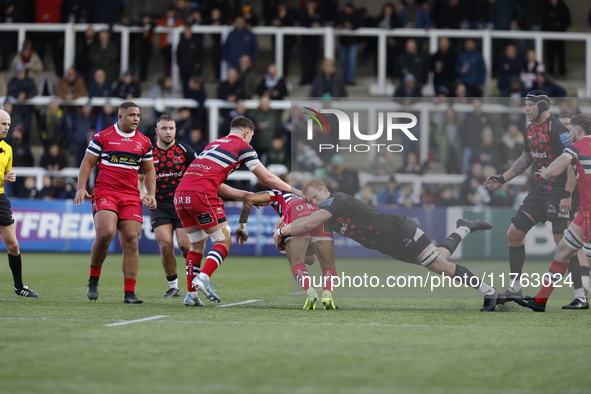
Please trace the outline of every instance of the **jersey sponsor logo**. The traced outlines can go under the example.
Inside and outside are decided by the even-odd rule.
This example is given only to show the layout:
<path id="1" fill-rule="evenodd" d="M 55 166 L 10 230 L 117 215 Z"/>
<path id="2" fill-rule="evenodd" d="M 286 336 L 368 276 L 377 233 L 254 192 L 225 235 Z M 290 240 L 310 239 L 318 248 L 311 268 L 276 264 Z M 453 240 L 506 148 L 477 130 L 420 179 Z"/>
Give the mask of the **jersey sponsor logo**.
<path id="1" fill-rule="evenodd" d="M 138 164 L 140 161 L 140 159 L 131 157 L 123 156 L 112 154 L 109 158 L 109 162 L 114 163 L 126 164 L 127 163 Z"/>
<path id="2" fill-rule="evenodd" d="M 162 173 L 157 174 L 158 178 L 173 177 L 181 177 L 183 174 L 183 172 L 181 171 L 178 172 Z"/>
<path id="3" fill-rule="evenodd" d="M 233 140 L 227 139 L 220 139 L 216 141 L 218 142 L 222 142 L 227 143 L 225 142 L 230 142 Z"/>
<path id="4" fill-rule="evenodd" d="M 531 152 L 531 156 L 534 158 L 547 158 L 547 153 L 545 152 Z"/>
<path id="5" fill-rule="evenodd" d="M 109 144 L 112 145 L 121 145 L 121 143 L 117 142 L 110 141 Z"/>
<path id="6" fill-rule="evenodd" d="M 202 164 L 198 163 L 194 163 L 193 166 L 200 169 L 207 171 L 209 171 L 211 168 L 211 166 L 209 166 Z"/>
<path id="7" fill-rule="evenodd" d="M 199 216 L 198 214 L 196 218 L 199 224 L 202 225 L 206 225 L 214 222 L 214 221 L 210 213 L 205 213 L 200 215 Z"/>
<path id="8" fill-rule="evenodd" d="M 123 141 L 125 141 L 129 142 L 134 141 L 130 138 L 126 137 L 121 139 Z"/>
<path id="9" fill-rule="evenodd" d="M 324 201 L 321 206 L 323 207 L 326 206 L 330 206 L 334 200 L 334 196 L 333 198 L 330 198 Z"/>

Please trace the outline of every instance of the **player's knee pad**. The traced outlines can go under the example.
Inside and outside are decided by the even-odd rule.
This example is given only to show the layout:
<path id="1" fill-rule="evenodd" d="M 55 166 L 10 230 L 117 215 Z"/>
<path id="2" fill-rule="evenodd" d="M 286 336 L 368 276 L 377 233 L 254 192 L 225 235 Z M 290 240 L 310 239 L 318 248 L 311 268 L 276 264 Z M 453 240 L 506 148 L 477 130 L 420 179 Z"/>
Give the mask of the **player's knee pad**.
<path id="1" fill-rule="evenodd" d="M 529 232 L 530 229 L 535 225 L 532 221 L 531 218 L 526 215 L 522 210 L 518 210 L 514 217 L 511 220 L 511 221 L 517 229 L 525 233 Z"/>
<path id="2" fill-rule="evenodd" d="M 569 248 L 574 250 L 578 250 L 584 247 L 585 246 L 582 240 L 579 235 L 578 235 L 573 231 L 569 228 L 568 228 L 564 230 L 564 235 L 563 239 Z M 585 254 L 587 254 L 587 252 L 585 249 Z M 590 244 L 586 244 L 590 246 L 591 246 Z M 591 249 L 590 252 L 591 254 Z"/>
<path id="3" fill-rule="evenodd" d="M 225 226 L 209 234 L 210 237 L 214 243 L 217 242 L 221 242 L 225 240 L 226 238 L 230 237 L 231 231 L 231 230 L 230 226 Z"/>
<path id="4" fill-rule="evenodd" d="M 564 218 L 557 218 L 559 219 L 554 219 L 552 222 L 552 231 L 554 235 L 561 235 L 567 230 L 569 222 L 568 219 Z"/>
<path id="5" fill-rule="evenodd" d="M 190 234 L 187 234 L 188 237 L 190 242 L 193 243 L 199 242 L 207 238 L 208 235 L 202 230 L 199 230 Z"/>
<path id="6" fill-rule="evenodd" d="M 434 245 L 432 248 L 428 249 L 422 258 L 421 257 L 420 263 L 423 267 L 427 267 L 430 265 L 441 256 L 438 250 L 437 250 Z"/>

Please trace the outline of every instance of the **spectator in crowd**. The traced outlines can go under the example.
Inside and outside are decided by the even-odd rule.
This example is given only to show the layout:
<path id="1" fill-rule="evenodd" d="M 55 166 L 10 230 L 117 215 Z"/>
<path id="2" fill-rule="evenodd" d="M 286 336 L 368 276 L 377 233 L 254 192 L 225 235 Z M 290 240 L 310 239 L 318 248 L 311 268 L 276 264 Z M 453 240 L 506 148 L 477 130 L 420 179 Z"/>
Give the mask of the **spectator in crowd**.
<path id="1" fill-rule="evenodd" d="M 97 69 L 94 73 L 94 79 L 89 83 L 88 88 L 88 94 L 89 98 L 98 97 L 113 97 L 112 85 L 111 81 L 107 80 L 105 72 L 101 69 Z"/>
<path id="2" fill-rule="evenodd" d="M 426 29 L 432 27 L 432 23 L 428 12 L 426 7 L 422 4 L 418 4 L 415 0 L 404 0 L 405 5 L 402 9 L 399 14 L 400 26 L 407 28 L 413 28 Z"/>
<path id="3" fill-rule="evenodd" d="M 8 81 L 7 92 L 8 97 L 17 100 L 29 99 L 37 95 L 37 89 L 34 81 L 26 75 L 26 69 L 24 65 L 20 64 L 15 67 L 16 74 Z M 18 113 L 22 119 L 23 127 L 25 131 L 25 141 L 29 143 L 29 132 L 31 129 L 31 124 L 33 109 L 33 107 L 28 105 L 14 105 L 14 112 Z"/>
<path id="4" fill-rule="evenodd" d="M 397 204 L 399 195 L 398 184 L 394 176 L 392 175 L 383 189 L 378 192 L 377 199 L 377 203 L 380 205 L 393 205 Z"/>
<path id="5" fill-rule="evenodd" d="M 413 192 L 413 188 L 411 184 L 402 184 L 399 188 L 398 198 L 396 203 L 404 208 L 411 208 L 416 205 L 420 202 L 419 198 Z"/>
<path id="6" fill-rule="evenodd" d="M 258 54 L 258 46 L 256 37 L 248 28 L 243 16 L 238 16 L 235 18 L 234 29 L 228 35 L 223 50 L 223 57 L 228 63 L 230 67 L 238 68 L 241 56 L 248 55 L 252 62 L 256 62 Z"/>
<path id="7" fill-rule="evenodd" d="M 141 88 L 139 83 L 135 80 L 133 75 L 131 71 L 126 71 L 121 78 L 117 83 L 114 90 L 114 96 L 126 100 L 130 100 L 134 98 L 141 97 Z"/>
<path id="8" fill-rule="evenodd" d="M 558 98 L 566 96 L 566 91 L 560 86 L 556 84 L 549 80 L 546 73 L 539 73 L 536 78 L 536 80 L 533 86 L 533 89 L 538 89 L 542 90 L 546 92 L 550 98 Z"/>
<path id="9" fill-rule="evenodd" d="M 96 40 L 96 34 L 94 30 L 90 27 L 85 31 L 83 39 L 78 39 L 76 44 L 75 61 L 75 67 L 79 74 L 85 81 L 86 83 L 90 82 L 91 78 L 91 65 L 90 50 L 94 47 Z"/>
<path id="10" fill-rule="evenodd" d="M 490 8 L 490 21 L 494 27 L 495 30 L 512 30 L 512 28 L 517 28 L 518 24 L 521 20 L 523 16 L 523 9 L 517 0 L 494 0 Z"/>
<path id="11" fill-rule="evenodd" d="M 35 41 L 37 53 L 43 62 L 45 55 L 46 47 L 51 45 L 54 68 L 57 75 L 63 75 L 64 43 L 64 34 L 61 32 L 54 32 L 45 31 L 35 34 Z M 63 0 L 35 0 L 36 24 L 54 23 L 62 23 L 62 6 Z"/>
<path id="12" fill-rule="evenodd" d="M 447 207 L 460 205 L 458 199 L 453 195 L 452 191 L 448 186 L 444 186 L 439 192 L 435 200 L 435 205 L 439 207 Z"/>
<path id="13" fill-rule="evenodd" d="M 454 103 L 459 104 L 464 104 L 468 103 L 468 101 L 467 86 L 460 82 L 455 86 L 454 91 Z"/>
<path id="14" fill-rule="evenodd" d="M 122 19 L 123 7 L 125 3 L 120 0 L 104 0 L 96 2 L 93 14 L 95 23 L 103 23 L 111 25 L 118 23 Z"/>
<path id="15" fill-rule="evenodd" d="M 335 98 L 346 97 L 347 93 L 342 78 L 336 74 L 335 70 L 334 61 L 331 59 L 324 59 L 322 66 L 322 74 L 317 76 L 314 81 L 310 96 L 311 98 L 321 97 L 326 93 Z"/>
<path id="16" fill-rule="evenodd" d="M 237 69 L 232 68 L 227 71 L 227 79 L 223 82 L 218 85 L 217 95 L 218 99 L 221 99 L 231 103 L 236 103 L 240 99 L 246 99 L 244 89 L 239 79 L 239 75 Z"/>
<path id="17" fill-rule="evenodd" d="M 196 125 L 200 127 L 204 127 L 206 123 L 206 116 L 205 101 L 207 97 L 206 92 L 203 85 L 198 77 L 194 76 L 189 79 L 188 89 L 185 93 L 184 98 L 192 99 L 196 101 L 198 105 L 196 108 L 192 108 L 191 111 L 192 116 L 195 121 Z"/>
<path id="18" fill-rule="evenodd" d="M 482 163 L 477 162 L 472 165 L 469 174 L 460 189 L 460 205 L 475 206 L 482 206 L 487 204 L 490 200 L 490 196 L 488 190 L 482 186 L 484 180 Z"/>
<path id="19" fill-rule="evenodd" d="M 518 78 L 522 69 L 522 65 L 517 56 L 517 48 L 511 44 L 506 46 L 505 51 L 505 56 L 501 58 L 497 65 L 498 85 L 501 97 L 509 97 L 511 89 L 511 84 L 514 78 Z"/>
<path id="20" fill-rule="evenodd" d="M 321 37 L 316 35 L 303 35 L 300 39 L 301 78 L 300 85 L 312 84 L 316 77 L 317 66 L 319 58 L 320 48 L 320 41 Z M 323 26 L 324 21 L 319 12 L 317 3 L 313 0 L 306 0 L 305 5 L 300 8 L 299 23 L 299 27 L 318 28 Z"/>
<path id="21" fill-rule="evenodd" d="M 563 0 L 546 0 L 543 13 L 542 26 L 542 31 L 559 32 L 566 32 L 572 22 L 569 9 Z M 555 63 L 558 63 L 558 77 L 563 78 L 566 76 L 566 63 L 565 40 L 546 40 L 544 41 L 547 58 L 546 71 L 554 76 L 555 72 Z"/>
<path id="22" fill-rule="evenodd" d="M 492 166 L 495 170 L 499 170 L 501 163 L 499 146 L 495 142 L 494 137 L 494 133 L 491 127 L 487 125 L 483 129 L 481 135 L 481 143 L 474 149 L 470 158 L 470 164 L 479 163 L 484 167 L 488 166 Z"/>
<path id="23" fill-rule="evenodd" d="M 239 74 L 239 79 L 244 89 L 246 99 L 252 99 L 256 91 L 259 82 L 261 78 L 261 74 L 257 73 L 249 56 L 247 55 L 242 55 L 239 60 L 239 66 L 238 70 Z"/>
<path id="24" fill-rule="evenodd" d="M 284 1 L 279 1 L 277 3 L 273 18 L 270 24 L 275 27 L 289 27 L 294 26 L 297 18 L 297 12 Z M 296 36 L 292 35 L 285 35 L 283 43 L 283 76 L 289 75 L 289 66 L 292 55 L 292 51 L 296 41 Z M 273 49 L 276 51 L 277 44 L 275 36 L 273 39 Z"/>
<path id="25" fill-rule="evenodd" d="M 47 107 L 46 111 L 42 112 L 39 118 L 39 135 L 46 152 L 50 145 L 55 144 L 63 144 L 63 146 L 68 146 L 70 135 L 67 120 L 63 110 L 60 107 L 57 99 L 53 98 Z"/>
<path id="26" fill-rule="evenodd" d="M 203 62 L 203 45 L 198 36 L 193 34 L 191 25 L 186 24 L 177 47 L 177 61 L 183 84 L 183 91 L 187 91 L 188 87 L 189 79 L 194 76 L 199 76 L 202 74 Z"/>
<path id="27" fill-rule="evenodd" d="M 160 36 L 159 47 L 163 57 L 164 61 L 164 73 L 169 75 L 171 71 L 172 53 L 172 42 L 173 38 L 172 34 L 165 33 L 161 33 Z M 176 10 L 174 6 L 170 6 L 167 10 L 164 16 L 157 21 L 157 26 L 168 27 L 176 27 L 184 25 L 185 23 L 182 19 L 176 16 Z"/>
<path id="28" fill-rule="evenodd" d="M 488 0 L 460 0 L 460 7 L 463 20 L 462 18 L 461 28 L 466 28 L 479 30 L 484 28 L 489 19 L 490 1 Z"/>
<path id="29" fill-rule="evenodd" d="M 35 162 L 34 157 L 30 147 L 23 139 L 23 130 L 21 124 L 12 124 L 13 129 L 10 135 L 9 144 L 12 148 L 13 162 L 13 167 L 35 167 Z M 14 183 L 11 184 L 14 196 L 19 196 L 24 188 L 24 184 L 25 178 L 21 177 L 17 177 Z"/>
<path id="30" fill-rule="evenodd" d="M 338 191 L 351 195 L 354 195 L 359 189 L 359 180 L 357 171 L 346 168 L 345 159 L 339 154 L 335 154 L 330 158 L 330 162 L 326 165 L 327 174 L 326 183 L 327 187 L 331 192 Z"/>
<path id="31" fill-rule="evenodd" d="M 114 125 L 118 120 L 116 110 L 111 104 L 107 103 L 102 106 L 102 111 L 98 114 L 96 118 L 96 122 L 94 126 L 94 130 L 104 130 L 109 127 Z"/>
<path id="32" fill-rule="evenodd" d="M 66 178 L 65 180 L 64 189 L 60 191 L 57 198 L 62 199 L 74 199 L 76 194 L 77 188 L 77 184 L 73 178 Z"/>
<path id="33" fill-rule="evenodd" d="M 14 73 L 16 71 L 16 67 L 20 64 L 24 65 L 26 69 L 27 75 L 29 77 L 35 82 L 38 91 L 40 91 L 40 75 L 44 70 L 44 66 L 42 61 L 39 55 L 34 51 L 33 47 L 33 43 L 29 40 L 25 40 L 21 51 L 17 53 L 13 60 L 11 69 Z"/>
<path id="34" fill-rule="evenodd" d="M 488 203 L 489 206 L 494 207 L 512 207 L 515 197 L 515 189 L 511 188 L 509 184 L 505 183 L 499 188 L 491 192 L 490 193 L 490 200 Z"/>
<path id="35" fill-rule="evenodd" d="M 377 196 L 374 192 L 372 187 L 368 184 L 367 184 L 360 189 L 354 196 L 358 199 L 368 204 L 373 207 L 377 206 L 378 204 Z"/>
<path id="36" fill-rule="evenodd" d="M 485 126 L 486 126 L 490 123 L 488 118 L 482 111 L 482 103 L 481 99 L 473 99 L 473 106 L 474 110 L 466 115 L 463 121 L 461 122 L 459 130 L 459 136 L 463 146 L 463 169 L 464 173 L 468 173 L 471 167 L 469 161 L 474 149 L 478 147 L 481 141 L 482 132 Z"/>
<path id="37" fill-rule="evenodd" d="M 116 46 L 110 39 L 110 34 L 107 30 L 103 30 L 98 35 L 98 41 L 90 50 L 91 73 L 94 73 L 96 70 L 101 69 L 105 72 L 106 80 L 110 81 L 114 81 L 119 74 L 119 50 Z"/>
<path id="38" fill-rule="evenodd" d="M 391 176 L 396 173 L 396 171 L 399 165 L 396 161 L 396 157 L 394 153 L 387 150 L 381 154 L 374 160 L 372 160 L 368 167 L 368 169 L 372 174 L 382 176 L 386 175 Z"/>
<path id="39" fill-rule="evenodd" d="M 18 191 L 17 197 L 19 198 L 26 199 L 35 199 L 38 192 L 36 188 L 36 182 L 34 177 L 26 177 L 24 181 L 24 184 L 22 189 Z"/>
<path id="40" fill-rule="evenodd" d="M 543 4 L 540 4 L 540 0 L 518 0 L 523 10 L 523 16 L 520 23 L 520 29 L 524 31 L 540 31 L 544 8 Z M 524 53 L 529 47 L 529 49 L 533 48 L 534 40 L 520 39 L 520 53 Z"/>
<path id="41" fill-rule="evenodd" d="M 501 166 L 497 169 L 501 172 L 511 167 L 515 161 L 521 156 L 524 146 L 524 136 L 517 124 L 512 123 L 508 125 L 507 130 L 503 135 L 500 142 L 500 154 Z"/>
<path id="42" fill-rule="evenodd" d="M 419 163 L 418 154 L 411 152 L 406 155 L 405 164 L 396 171 L 396 173 L 414 174 L 418 175 L 422 175 L 424 171 L 424 167 Z"/>
<path id="43" fill-rule="evenodd" d="M 168 75 L 162 75 L 159 79 L 157 84 L 153 86 L 151 90 L 148 93 L 147 97 L 153 99 L 160 99 L 177 98 L 172 86 L 172 78 Z M 154 108 L 153 114 L 154 120 L 164 113 L 170 113 L 172 109 L 168 108 L 164 108 L 162 104 L 157 102 Z"/>
<path id="44" fill-rule="evenodd" d="M 417 79 L 418 85 L 420 89 L 427 81 L 428 75 L 428 66 L 429 68 L 428 60 L 423 57 L 419 52 L 417 43 L 413 38 L 406 40 L 405 48 L 405 52 L 400 55 L 398 59 L 396 75 L 402 80 L 406 75 L 411 74 Z"/>
<path id="45" fill-rule="evenodd" d="M 205 138 L 202 129 L 194 128 L 184 137 L 182 141 L 188 145 L 199 155 L 207 145 L 208 143 L 207 139 Z"/>
<path id="46" fill-rule="evenodd" d="M 465 51 L 460 54 L 456 62 L 455 69 L 462 83 L 466 86 L 467 92 L 467 96 L 472 97 L 481 97 L 483 93 L 483 87 L 486 75 L 486 70 L 484 60 L 481 53 L 476 50 L 476 43 L 474 39 L 468 38 L 465 42 Z"/>
<path id="47" fill-rule="evenodd" d="M 257 109 L 248 114 L 248 118 L 251 119 L 255 126 L 255 132 L 251 144 L 253 148 L 260 156 L 264 156 L 271 148 L 273 138 L 281 136 L 282 126 L 280 114 L 277 111 L 270 108 L 270 100 L 268 96 L 261 97 L 259 105 Z"/>
<path id="48" fill-rule="evenodd" d="M 375 20 L 375 27 L 387 30 L 395 29 L 399 27 L 399 18 L 393 3 L 388 1 L 383 4 L 379 15 Z M 395 39 L 392 37 L 387 38 L 386 61 L 386 69 L 388 76 L 393 77 L 396 62 L 398 49 L 397 48 Z M 377 70 L 377 38 L 370 38 L 368 44 L 374 47 L 376 68 Z"/>
<path id="49" fill-rule="evenodd" d="M 87 96 L 86 84 L 83 78 L 78 76 L 76 69 L 73 66 L 67 69 L 65 74 L 59 81 L 57 87 L 56 96 L 64 100 L 74 100 L 80 97 Z"/>
<path id="50" fill-rule="evenodd" d="M 176 122 L 176 139 L 182 140 L 184 136 L 189 134 L 191 130 L 196 129 L 200 127 L 195 121 L 192 116 L 191 112 L 189 108 L 180 108 L 178 114 Z"/>
<path id="51" fill-rule="evenodd" d="M 355 85 L 356 72 L 357 56 L 359 40 L 357 36 L 342 35 L 339 39 L 340 40 L 339 49 L 340 60 L 346 85 Z M 337 29 L 353 30 L 362 27 L 362 20 L 360 15 L 357 11 L 352 0 L 347 0 L 345 3 L 344 11 L 340 12 L 337 18 Z"/>
<path id="52" fill-rule="evenodd" d="M 238 99 L 237 103 L 235 108 L 231 109 L 226 115 L 219 130 L 219 135 L 223 135 L 227 134 L 228 130 L 230 130 L 231 121 L 235 118 L 241 116 L 247 117 L 247 111 L 244 99 Z"/>
<path id="53" fill-rule="evenodd" d="M 460 2 L 459 0 L 440 0 L 435 3 L 432 15 L 433 15 L 433 22 L 438 29 L 460 29 L 461 18 L 462 18 Z"/>
<path id="54" fill-rule="evenodd" d="M 287 172 L 291 171 L 291 152 L 285 149 L 285 144 L 283 138 L 275 137 L 271 143 L 271 148 L 268 150 L 266 160 L 265 166 L 269 167 L 271 165 L 280 165 L 285 166 Z"/>
<path id="55" fill-rule="evenodd" d="M 221 36 L 220 34 L 211 34 L 210 36 L 212 41 L 211 54 L 213 69 L 215 76 L 216 80 L 220 80 L 221 64 L 222 55 Z M 226 24 L 223 22 L 221 10 L 217 8 L 211 8 L 210 15 L 204 24 L 214 26 L 220 26 Z"/>
<path id="56" fill-rule="evenodd" d="M 7 94 L 7 84 L 2 74 L 0 74 L 0 96 L 6 96 Z"/>
<path id="57" fill-rule="evenodd" d="M 241 9 L 241 13 L 240 13 L 243 17 L 245 21 L 246 26 L 249 28 L 255 27 L 259 25 L 259 21 L 258 18 L 254 12 L 254 6 L 253 2 L 249 1 L 243 1 Z"/>
<path id="58" fill-rule="evenodd" d="M 287 87 L 285 81 L 283 77 L 277 75 L 277 66 L 273 63 L 268 66 L 267 71 L 265 75 L 261 80 L 256 89 L 256 93 L 260 98 L 264 95 L 268 95 L 272 100 L 283 100 L 288 94 Z"/>
<path id="59" fill-rule="evenodd" d="M 51 200 L 55 198 L 57 194 L 56 190 L 53 186 L 53 180 L 51 176 L 45 175 L 42 180 L 42 189 L 37 192 L 35 196 L 36 199 Z"/>
<path id="60" fill-rule="evenodd" d="M 522 71 L 520 77 L 523 87 L 524 91 L 529 91 L 533 90 L 533 85 L 537 77 L 537 74 L 545 72 L 543 63 L 542 63 L 537 60 L 536 53 L 533 49 L 527 50 L 527 56 L 526 61 L 523 65 Z"/>
<path id="61" fill-rule="evenodd" d="M 152 19 L 149 15 L 143 15 L 139 26 L 142 30 L 141 35 L 137 38 L 138 56 L 137 56 L 140 75 L 140 82 L 146 81 L 148 74 L 148 69 L 152 55 L 155 25 Z"/>
<path id="62" fill-rule="evenodd" d="M 68 159 L 66 155 L 61 151 L 60 145 L 56 143 L 51 143 L 45 153 L 42 155 L 39 166 L 49 171 L 57 171 L 62 169 L 68 167 Z"/>
<path id="63" fill-rule="evenodd" d="M 438 92 L 440 86 L 445 86 L 450 92 L 457 77 L 454 69 L 457 59 L 457 55 L 451 47 L 449 38 L 445 37 L 440 37 L 438 43 L 439 41 L 438 51 L 433 54 L 430 59 L 430 69 L 433 73 L 433 82 L 435 91 Z"/>
<path id="64" fill-rule="evenodd" d="M 68 0 L 64 1 L 63 18 L 63 22 L 82 23 L 91 23 L 93 20 L 93 14 L 95 6 L 94 1 L 80 0 Z"/>
<path id="65" fill-rule="evenodd" d="M 96 122 L 92 112 L 92 108 L 90 105 L 86 105 L 82 108 L 81 112 L 74 117 L 72 124 L 69 152 L 73 155 L 77 157 L 80 151 L 84 151 L 88 145 L 87 138 L 89 133 L 94 134 Z"/>
<path id="66" fill-rule="evenodd" d="M 305 140 L 297 140 L 296 145 L 296 154 L 295 161 L 297 164 L 297 171 L 313 172 L 320 168 L 324 167 L 324 162 L 320 158 L 317 153 L 313 148 L 306 144 Z"/>
<path id="67" fill-rule="evenodd" d="M 32 6 L 31 1 L 19 1 L 13 0 L 11 1 L 5 1 L 0 9 L 0 20 L 3 24 L 22 23 L 33 22 L 36 20 L 30 11 Z M 5 32 L 0 33 L 0 37 L 2 44 L 0 51 L 1 53 L 2 64 L 0 69 L 3 71 L 7 71 L 10 65 L 9 58 L 17 52 L 18 32 L 5 31 Z"/>
<path id="68" fill-rule="evenodd" d="M 422 97 L 421 90 L 417 81 L 414 75 L 409 73 L 405 75 L 400 84 L 394 95 L 395 98 L 403 98 Z"/>
<path id="69" fill-rule="evenodd" d="M 451 105 L 445 112 L 445 116 L 441 122 L 436 127 L 434 133 L 434 138 L 438 151 L 439 161 L 444 167 L 447 173 L 462 173 L 461 163 L 462 165 L 462 145 L 461 140 L 459 137 L 459 118 L 457 113 Z"/>

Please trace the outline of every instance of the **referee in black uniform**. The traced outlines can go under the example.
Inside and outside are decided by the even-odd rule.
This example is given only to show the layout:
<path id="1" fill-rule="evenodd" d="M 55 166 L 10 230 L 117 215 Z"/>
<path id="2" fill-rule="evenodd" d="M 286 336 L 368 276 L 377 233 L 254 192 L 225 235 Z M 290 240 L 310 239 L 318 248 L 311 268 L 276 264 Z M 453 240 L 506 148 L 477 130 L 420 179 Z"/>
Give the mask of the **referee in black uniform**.
<path id="1" fill-rule="evenodd" d="M 462 239 L 472 232 L 479 230 L 487 230 L 493 228 L 489 223 L 482 221 L 472 222 L 462 218 L 457 221 L 457 229 L 436 247 L 413 219 L 403 215 L 381 213 L 369 205 L 347 194 L 338 192 L 330 193 L 322 181 L 312 180 L 303 187 L 303 194 L 307 201 L 319 207 L 319 209 L 307 217 L 299 219 L 275 231 L 275 242 L 280 244 L 284 237 L 305 233 L 323 223 L 332 231 L 354 240 L 367 248 L 376 250 L 397 260 L 421 265 L 436 273 L 456 278 L 461 278 L 465 284 L 474 287 L 484 296 L 484 304 L 480 311 L 494 311 L 499 292 L 494 288 L 483 282 L 466 268 L 448 261 Z"/>
<path id="2" fill-rule="evenodd" d="M 37 298 L 40 295 L 22 283 L 22 263 L 19 245 L 16 235 L 15 223 L 11 209 L 11 204 L 4 191 L 4 183 L 14 183 L 16 179 L 16 175 L 12 170 L 12 164 L 13 160 L 12 149 L 4 140 L 7 136 L 11 123 L 10 115 L 5 110 L 0 110 L 0 234 L 8 253 L 9 265 L 12 272 L 14 283 L 14 290 L 17 295 L 27 297 Z"/>

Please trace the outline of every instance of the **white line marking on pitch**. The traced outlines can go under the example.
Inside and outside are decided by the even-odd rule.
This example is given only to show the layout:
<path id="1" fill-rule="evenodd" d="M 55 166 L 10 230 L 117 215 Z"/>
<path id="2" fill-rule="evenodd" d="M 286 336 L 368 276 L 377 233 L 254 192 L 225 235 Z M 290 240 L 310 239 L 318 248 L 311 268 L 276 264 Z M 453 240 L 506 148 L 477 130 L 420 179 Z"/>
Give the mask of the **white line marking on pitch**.
<path id="1" fill-rule="evenodd" d="M 138 323 L 148 321 L 155 320 L 163 318 L 168 317 L 168 315 L 156 315 L 158 316 L 154 316 L 140 319 L 124 321 L 109 324 L 105 324 L 106 327 L 116 326 L 120 326 L 134 323 Z"/>
<path id="2" fill-rule="evenodd" d="M 239 305 L 251 303 L 262 301 L 263 300 L 257 299 L 252 299 L 254 300 L 249 300 L 241 302 L 235 303 L 233 303 L 221 305 L 215 306 L 218 307 L 225 307 Z"/>

